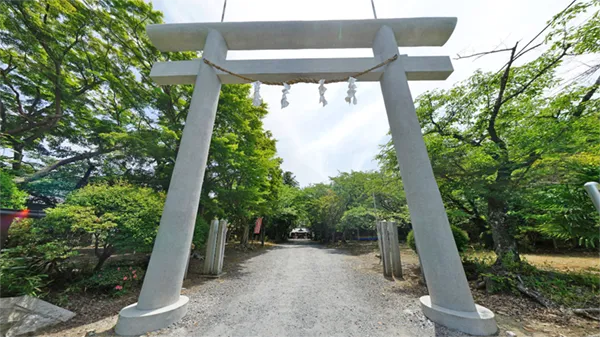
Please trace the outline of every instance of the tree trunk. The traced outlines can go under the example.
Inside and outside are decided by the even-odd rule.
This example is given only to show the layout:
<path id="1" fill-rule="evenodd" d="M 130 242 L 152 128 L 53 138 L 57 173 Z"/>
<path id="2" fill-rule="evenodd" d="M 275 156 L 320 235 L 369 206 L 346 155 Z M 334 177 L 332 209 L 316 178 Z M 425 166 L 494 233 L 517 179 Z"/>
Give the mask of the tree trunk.
<path id="1" fill-rule="evenodd" d="M 91 175 L 91 174 L 95 168 L 95 166 L 91 165 L 90 164 L 84 175 L 79 181 L 76 186 L 75 189 L 79 189 L 84 187 L 89 183 L 89 179 Z"/>
<path id="2" fill-rule="evenodd" d="M 520 259 L 517 248 L 517 244 L 507 219 L 507 212 L 508 206 L 506 201 L 501 198 L 498 198 L 492 195 L 488 197 L 488 222 L 491 227 L 494 244 L 494 249 L 497 256 L 496 264 L 501 265 L 504 258 L 511 255 L 511 261 L 520 261 Z"/>
<path id="3" fill-rule="evenodd" d="M 22 167 L 23 153 L 23 147 L 24 146 L 20 145 L 13 144 L 13 157 L 12 170 L 16 172 L 20 171 Z"/>
<path id="4" fill-rule="evenodd" d="M 94 272 L 97 272 L 101 270 L 105 262 L 112 254 L 112 248 L 110 247 L 106 247 L 108 248 L 104 248 L 102 254 L 97 254 L 98 260 L 98 261 L 94 269 Z"/>
<path id="5" fill-rule="evenodd" d="M 248 245 L 249 235 L 249 225 L 246 223 L 245 222 L 243 229 L 243 234 L 240 243 L 242 246 L 246 246 Z"/>
<path id="6" fill-rule="evenodd" d="M 101 253 L 100 252 L 99 248 L 100 244 L 100 238 L 99 234 L 93 234 L 94 240 L 94 252 L 95 256 L 99 259 L 93 271 L 97 272 L 101 270 L 103 265 L 108 258 L 112 255 L 113 251 L 113 246 L 109 244 L 105 244 Z"/>

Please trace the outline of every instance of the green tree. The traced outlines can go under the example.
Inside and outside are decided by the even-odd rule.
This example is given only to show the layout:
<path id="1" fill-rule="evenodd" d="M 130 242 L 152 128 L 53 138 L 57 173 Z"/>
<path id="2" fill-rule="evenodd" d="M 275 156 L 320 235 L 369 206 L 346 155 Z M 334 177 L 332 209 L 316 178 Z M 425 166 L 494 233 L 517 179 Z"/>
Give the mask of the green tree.
<path id="1" fill-rule="evenodd" d="M 277 157 L 275 142 L 270 132 L 264 130 L 262 120 L 267 114 L 266 107 L 254 107 L 249 97 L 250 85 L 229 85 L 222 88 L 211 144 L 200 204 L 200 213 L 205 215 L 207 219 L 214 217 L 225 218 L 241 232 L 241 244 L 247 244 L 249 235 L 249 226 L 255 218 L 271 214 L 274 199 L 281 184 L 281 159 Z"/>
<path id="2" fill-rule="evenodd" d="M 296 178 L 293 173 L 289 171 L 285 171 L 283 174 L 283 183 L 286 185 L 293 187 L 299 187 L 299 183 L 297 182 Z"/>
<path id="3" fill-rule="evenodd" d="M 291 229 L 308 223 L 308 216 L 307 211 L 304 206 L 304 195 L 300 189 L 284 184 L 280 190 L 279 198 L 275 202 L 275 207 L 272 213 L 267 219 L 269 226 L 267 229 L 267 233 L 269 236 L 277 241 L 285 241 Z"/>
<path id="4" fill-rule="evenodd" d="M 505 255 L 519 261 L 516 239 L 522 219 L 513 213 L 523 201 L 522 193 L 529 177 L 535 172 L 540 162 L 548 158 L 564 157 L 583 152 L 598 154 L 598 130 L 597 125 L 599 101 L 593 97 L 600 83 L 600 78 L 591 85 L 577 82 L 563 83 L 555 73 L 564 58 L 571 54 L 597 51 L 597 28 L 600 24 L 597 13 L 592 18 L 593 23 L 584 25 L 589 34 L 567 32 L 567 37 L 553 33 L 548 36 L 549 49 L 536 59 L 519 66 L 514 62 L 531 49 L 519 49 L 517 45 L 507 50 L 510 54 L 507 64 L 497 73 L 477 72 L 467 80 L 448 90 L 429 91 L 416 99 L 417 110 L 434 171 L 447 204 L 483 227 L 490 227 L 499 264 L 503 263 Z M 384 168 L 396 168 L 397 164 L 390 141 L 379 156 Z M 553 24 L 573 17 L 572 13 L 564 13 L 554 19 Z M 593 1 L 581 10 L 599 2 Z M 593 42 L 581 38 L 596 38 Z M 564 44 L 564 40 L 577 42 Z"/>
<path id="5" fill-rule="evenodd" d="M 598 176 L 598 155 L 589 153 L 580 153 L 569 157 L 549 158 L 541 161 L 524 187 L 523 201 L 514 212 L 523 219 L 524 225 L 520 229 L 521 234 L 526 240 L 530 237 L 536 238 L 536 234 L 541 234 L 543 238 L 553 239 L 556 248 L 559 241 L 574 246 L 580 246 L 592 248 L 597 246 L 600 239 L 600 219 L 596 210 L 582 186 L 587 182 L 596 180 Z"/>
<path id="6" fill-rule="evenodd" d="M 27 197 L 27 193 L 19 189 L 13 181 L 13 177 L 4 171 L 0 169 L 0 208 L 19 209 L 24 209 Z"/>
<path id="7" fill-rule="evenodd" d="M 37 180 L 66 165 L 87 160 L 90 171 L 104 164 L 104 160 L 124 157 L 128 151 L 134 151 L 141 142 L 150 143 L 149 134 L 153 134 L 152 117 L 146 114 L 153 88 L 146 77 L 149 72 L 148 64 L 142 61 L 147 57 L 151 63 L 158 52 L 148 44 L 144 32 L 146 23 L 160 23 L 162 14 L 152 10 L 151 5 L 138 1 L 109 0 L 67 1 L 48 0 L 44 1 L 5 1 L 0 3 L 0 60 L 2 81 L 0 85 L 0 142 L 12 150 L 12 158 L 3 158 L 3 164 L 9 165 L 22 183 Z"/>
<path id="8" fill-rule="evenodd" d="M 95 254 L 98 259 L 95 270 L 100 270 L 107 259 L 116 252 L 133 251 L 143 252 L 151 250 L 157 231 L 164 203 L 164 196 L 155 192 L 149 188 L 137 187 L 123 183 L 113 185 L 103 184 L 89 185 L 70 194 L 64 203 L 53 209 L 48 209 L 46 217 L 37 221 L 33 230 L 50 235 L 54 241 L 59 238 L 71 247 L 76 247 L 78 242 L 90 237 L 95 249 Z"/>
<path id="9" fill-rule="evenodd" d="M 376 215 L 374 210 L 366 208 L 362 206 L 358 206 L 349 209 L 344 212 L 341 218 L 339 223 L 338 230 L 343 233 L 343 239 L 345 242 L 347 233 L 353 231 L 358 231 L 361 229 L 367 229 L 371 230 L 375 228 Z"/>

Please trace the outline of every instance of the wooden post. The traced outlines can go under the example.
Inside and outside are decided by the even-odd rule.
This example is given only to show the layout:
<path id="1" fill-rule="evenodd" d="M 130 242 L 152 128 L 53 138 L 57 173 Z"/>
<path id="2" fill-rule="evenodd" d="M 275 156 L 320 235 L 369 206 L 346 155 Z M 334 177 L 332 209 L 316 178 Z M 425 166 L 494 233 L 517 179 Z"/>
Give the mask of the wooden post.
<path id="1" fill-rule="evenodd" d="M 392 269 L 394 277 L 400 279 L 402 278 L 402 269 L 400 253 L 399 246 L 397 224 L 394 222 L 388 222 L 387 225 L 388 235 L 391 259 Z"/>

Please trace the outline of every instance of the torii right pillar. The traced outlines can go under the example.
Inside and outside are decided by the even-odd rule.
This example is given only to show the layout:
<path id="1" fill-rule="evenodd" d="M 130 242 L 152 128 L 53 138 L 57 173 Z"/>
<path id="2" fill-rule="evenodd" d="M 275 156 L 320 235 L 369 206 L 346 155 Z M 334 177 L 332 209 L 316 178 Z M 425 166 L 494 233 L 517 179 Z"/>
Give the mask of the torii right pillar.
<path id="1" fill-rule="evenodd" d="M 469 287 L 455 243 L 439 190 L 434 176 L 409 88 L 406 74 L 401 58 L 387 65 L 380 83 L 400 170 L 419 254 L 428 289 L 429 295 L 420 298 L 422 310 L 427 317 L 436 323 L 474 335 L 490 335 L 496 333 L 497 327 L 493 312 L 486 308 L 475 304 Z M 398 45 L 393 30 L 387 26 L 383 26 L 376 35 L 373 45 L 374 56 L 383 61 L 398 53 Z"/>

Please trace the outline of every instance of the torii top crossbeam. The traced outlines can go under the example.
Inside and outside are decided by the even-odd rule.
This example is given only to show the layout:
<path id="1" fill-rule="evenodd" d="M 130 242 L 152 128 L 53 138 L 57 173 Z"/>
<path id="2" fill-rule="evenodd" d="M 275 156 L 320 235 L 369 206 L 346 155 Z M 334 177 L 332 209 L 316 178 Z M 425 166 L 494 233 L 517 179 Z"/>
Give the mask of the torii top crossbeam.
<path id="1" fill-rule="evenodd" d="M 208 33 L 213 30 L 219 32 L 226 44 L 228 50 L 317 49 L 346 48 L 372 48 L 375 36 L 383 25 L 392 29 L 398 46 L 443 46 L 453 32 L 457 22 L 457 18 L 400 18 L 398 19 L 313 21 L 194 23 L 148 25 L 147 32 L 153 44 L 161 51 L 199 51 L 204 49 Z M 262 82 L 271 81 L 285 81 L 298 77 L 308 77 L 326 80 L 351 76 L 361 70 L 370 68 L 383 61 L 372 57 L 362 58 L 310 59 L 256 60 L 219 60 L 219 65 L 233 72 Z M 408 80 L 444 80 L 454 71 L 449 56 L 426 56 L 410 57 L 401 55 Z M 193 84 L 200 68 L 200 60 L 159 62 L 154 64 L 150 76 L 159 85 Z M 215 70 L 222 84 L 248 83 L 219 70 Z M 379 81 L 383 73 L 383 68 L 379 68 L 360 77 L 358 81 Z"/>
<path id="2" fill-rule="evenodd" d="M 149 25 L 147 31 L 149 37 L 155 47 L 162 51 L 198 51 L 203 50 L 209 31 L 215 30 L 220 33 L 227 44 L 228 50 L 261 50 L 294 49 L 370 48 L 377 33 L 382 26 L 388 26 L 393 30 L 399 47 L 443 46 L 448 40 L 455 28 L 458 19 L 451 17 L 427 18 L 405 18 L 353 20 L 311 21 L 238 22 L 202 23 L 167 24 Z"/>

